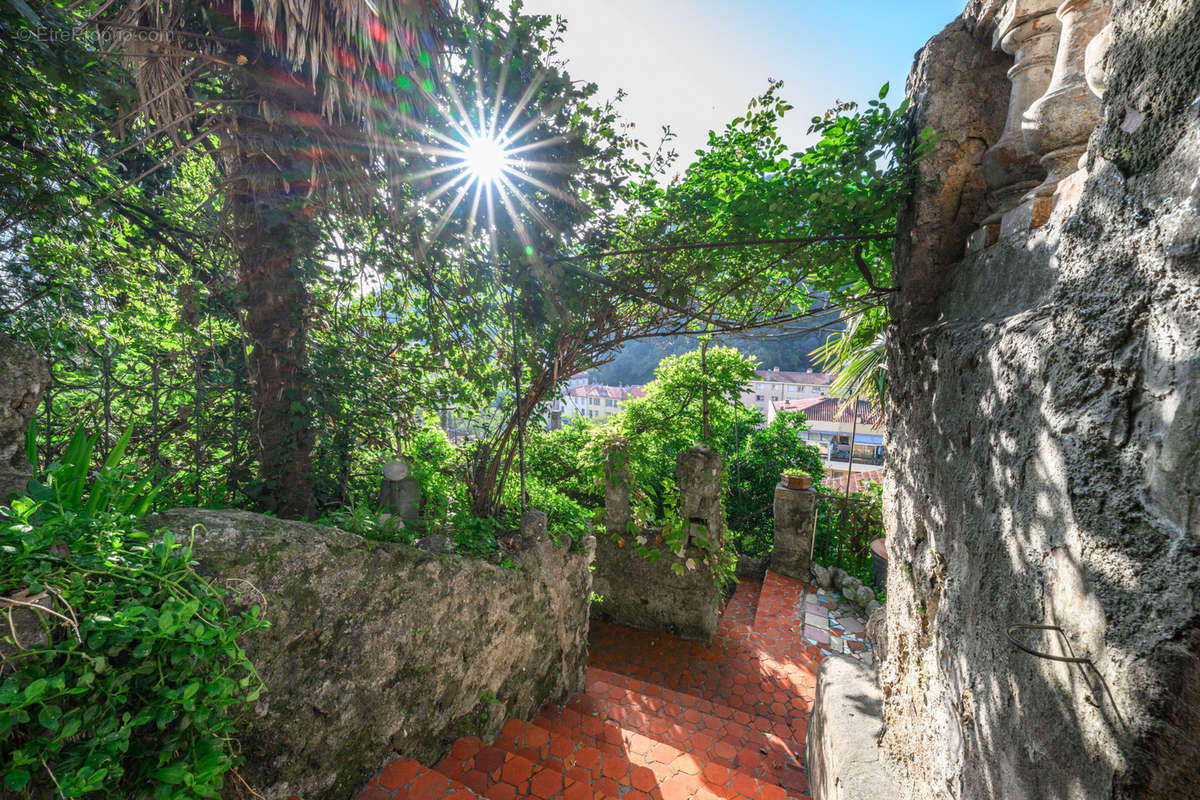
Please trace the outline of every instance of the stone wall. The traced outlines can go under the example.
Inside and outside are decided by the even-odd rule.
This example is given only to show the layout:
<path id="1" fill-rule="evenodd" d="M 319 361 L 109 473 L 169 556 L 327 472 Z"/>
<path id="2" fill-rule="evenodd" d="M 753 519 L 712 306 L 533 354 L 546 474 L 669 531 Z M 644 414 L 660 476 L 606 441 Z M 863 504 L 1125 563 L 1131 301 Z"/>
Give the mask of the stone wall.
<path id="1" fill-rule="evenodd" d="M 659 530 L 630 529 L 630 480 L 627 466 L 618 457 L 610 458 L 606 479 L 605 529 L 598 537 L 595 560 L 594 590 L 602 599 L 592 605 L 592 616 L 646 630 L 665 632 L 692 639 L 708 639 L 716 633 L 720 592 L 714 581 L 714 556 L 720 549 L 724 521 L 721 503 L 721 455 L 710 449 L 697 447 L 678 454 L 679 515 L 689 528 L 683 548 L 673 552 L 663 540 Z"/>
<path id="2" fill-rule="evenodd" d="M 1098 90 L 1095 132 L 1079 144 L 1089 171 L 1066 178 L 1051 195 L 1023 200 L 988 229 L 993 203 L 982 157 L 1003 134 L 1009 87 L 1002 72 L 1013 56 L 996 49 L 995 34 L 1014 4 L 978 3 L 920 52 L 910 84 L 918 126 L 931 125 L 944 136 L 922 171 L 937 182 L 920 186 L 902 217 L 889 356 L 887 528 L 889 557 L 886 659 L 881 666 L 886 732 L 882 744 L 904 773 L 910 798 L 1200 798 L 1200 469 L 1200 38 L 1200 2 L 1113 2 L 1108 55 L 1088 46 L 1088 83 Z M 1034 650 L 1089 658 L 1095 669 L 1031 656 L 1010 644 L 1005 631 L 1013 624 L 1055 625 L 1064 634 L 1018 629 L 1012 634 Z M 1068 14 L 1100 13 L 1088 2 L 1048 4 Z"/>
<path id="3" fill-rule="evenodd" d="M 198 524 L 195 548 L 199 572 L 236 591 L 242 604 L 263 603 L 271 628 L 244 635 L 242 644 L 268 688 L 243 722 L 240 743 L 245 762 L 239 773 L 263 796 L 274 799 L 298 795 L 307 800 L 344 800 L 395 751 L 433 765 L 455 739 L 470 732 L 492 741 L 508 717 L 530 718 L 545 701 L 562 701 L 585 686 L 590 554 L 548 547 L 521 553 L 512 569 L 446 555 L 435 555 L 402 545 L 370 542 L 340 530 L 237 511 L 172 510 L 150 521 L 186 535 Z"/>

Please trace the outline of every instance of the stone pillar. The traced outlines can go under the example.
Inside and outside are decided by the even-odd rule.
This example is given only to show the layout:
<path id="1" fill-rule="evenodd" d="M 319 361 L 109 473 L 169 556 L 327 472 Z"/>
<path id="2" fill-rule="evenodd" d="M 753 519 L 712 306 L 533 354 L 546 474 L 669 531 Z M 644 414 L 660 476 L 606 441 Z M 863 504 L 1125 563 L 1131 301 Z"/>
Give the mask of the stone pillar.
<path id="1" fill-rule="evenodd" d="M 1103 0 L 1067 0 L 1058 7 L 1056 14 L 1062 25 L 1052 79 L 1044 94 L 1033 103 L 1023 117 L 1023 134 L 1029 149 L 1040 156 L 1040 162 L 1047 171 L 1046 179 L 1022 198 L 1028 200 L 1053 195 L 1060 182 L 1076 170 L 1080 157 L 1084 154 L 1090 134 L 1100 122 L 1100 101 L 1088 86 L 1085 71 L 1086 48 L 1105 25 L 1109 16 L 1109 5 Z"/>
<path id="2" fill-rule="evenodd" d="M 719 453 L 710 447 L 698 445 L 678 454 L 676 472 L 680 495 L 679 502 L 679 517 L 689 523 L 687 544 L 712 552 L 720 549 L 724 524 L 722 501 L 722 459 Z"/>
<path id="3" fill-rule="evenodd" d="M 421 494 L 419 483 L 410 473 L 410 466 L 405 460 L 386 461 L 381 469 L 383 473 L 379 504 L 382 514 L 397 517 L 405 523 L 413 522 L 419 518 Z"/>
<path id="4" fill-rule="evenodd" d="M 804 581 L 810 581 L 810 567 L 815 534 L 817 493 L 813 489 L 799 490 L 788 489 L 781 483 L 775 488 L 774 505 L 774 545 L 771 557 L 771 568 L 774 572 Z"/>
<path id="5" fill-rule="evenodd" d="M 605 474 L 605 532 L 609 537 L 613 536 L 624 537 L 628 535 L 628 524 L 631 518 L 630 497 L 631 478 L 626 453 L 610 450 L 606 463 Z"/>
<path id="6" fill-rule="evenodd" d="M 546 512 L 533 508 L 525 510 L 521 518 L 519 528 L 519 536 L 522 548 L 526 551 L 534 553 L 540 556 L 549 553 L 554 547 L 548 533 L 548 517 Z"/>
<path id="7" fill-rule="evenodd" d="M 1040 184 L 1045 175 L 1038 158 L 1029 148 L 1022 133 L 1022 118 L 1033 103 L 1045 93 L 1053 74 L 1060 25 L 1054 13 L 1058 0 L 1015 0 L 1006 7 L 1005 15 L 998 23 L 995 40 L 1004 52 L 1014 57 L 1013 66 L 1007 71 L 1011 86 L 1006 123 L 1000 138 L 983 154 L 982 165 L 989 192 L 988 200 L 992 213 L 983 224 L 998 226 L 988 237 L 994 241 L 1002 215 L 1017 205 L 1022 195 Z"/>
<path id="8" fill-rule="evenodd" d="M 35 414 L 39 400 L 50 381 L 50 373 L 44 361 L 33 348 L 0 334 L 0 504 L 6 504 L 12 495 L 24 492 L 33 472 L 25 454 L 25 438 L 29 423 Z"/>

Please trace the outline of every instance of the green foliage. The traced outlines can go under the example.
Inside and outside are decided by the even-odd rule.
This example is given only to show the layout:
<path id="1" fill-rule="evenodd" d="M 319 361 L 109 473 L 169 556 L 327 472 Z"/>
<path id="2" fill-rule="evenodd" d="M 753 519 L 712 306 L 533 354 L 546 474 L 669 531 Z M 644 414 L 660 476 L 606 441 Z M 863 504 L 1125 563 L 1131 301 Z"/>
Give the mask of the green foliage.
<path id="1" fill-rule="evenodd" d="M 405 450 L 410 462 L 413 476 L 418 482 L 422 495 L 420 528 L 424 530 L 440 530 L 446 527 L 453 513 L 462 503 L 461 476 L 462 456 L 441 428 L 430 424 L 418 430 L 407 444 Z"/>
<path id="2" fill-rule="evenodd" d="M 526 459 L 528 475 L 547 485 L 553 485 L 555 489 L 587 509 L 595 509 L 604 506 L 604 494 L 594 462 L 586 455 L 597 425 L 583 417 L 575 417 L 556 431 L 532 431 L 526 444 Z"/>
<path id="3" fill-rule="evenodd" d="M 527 506 L 547 513 L 548 533 L 554 544 L 561 544 L 565 541 L 578 542 L 587 534 L 590 512 L 579 503 L 559 490 L 557 484 L 545 482 L 536 476 L 527 475 L 526 488 L 528 497 Z M 516 522 L 520 507 L 518 476 L 514 475 L 505 486 L 504 507 L 511 510 L 512 517 Z"/>
<path id="4" fill-rule="evenodd" d="M 729 452 L 738 438 L 749 434 L 762 415 L 742 405 L 740 397 L 755 376 L 755 363 L 733 348 L 710 347 L 704 357 L 704 369 L 700 351 L 665 358 L 657 367 L 655 380 L 645 386 L 646 396 L 630 401 L 622 412 L 610 419 L 606 437 L 618 439 L 627 453 L 634 483 L 661 505 L 670 496 L 661 492 L 662 480 L 674 476 L 677 454 L 704 439 L 704 397 L 707 392 L 709 445 L 724 453 Z M 598 440 L 596 447 L 609 448 L 611 444 Z"/>
<path id="5" fill-rule="evenodd" d="M 31 497 L 15 498 L 11 508 L 0 510 L 0 595 L 11 605 L 41 602 L 53 610 L 42 612 L 43 635 L 18 643 L 10 633 L 4 646 L 17 650 L 0 679 L 0 749 L 6 789 L 22 792 L 56 783 L 62 795 L 149 798 L 218 797 L 225 775 L 234 764 L 232 710 L 256 699 L 262 685 L 236 640 L 243 632 L 263 626 L 255 606 L 244 617 L 228 612 L 223 594 L 193 572 L 191 546 L 176 541 L 170 531 L 153 538 L 137 522 L 154 491 L 145 481 L 132 482 L 120 462 L 129 439 L 127 431 L 92 481 L 87 473 L 95 440 L 77 431 L 62 459 L 48 466 L 41 481 L 31 483 Z"/>
<path id="6" fill-rule="evenodd" d="M 825 565 L 840 567 L 861 580 L 868 586 L 875 587 L 870 542 L 885 535 L 882 516 L 882 487 L 878 484 L 871 484 L 866 491 L 844 495 L 822 486 L 818 488 L 817 524 L 814 545 L 814 559 Z"/>

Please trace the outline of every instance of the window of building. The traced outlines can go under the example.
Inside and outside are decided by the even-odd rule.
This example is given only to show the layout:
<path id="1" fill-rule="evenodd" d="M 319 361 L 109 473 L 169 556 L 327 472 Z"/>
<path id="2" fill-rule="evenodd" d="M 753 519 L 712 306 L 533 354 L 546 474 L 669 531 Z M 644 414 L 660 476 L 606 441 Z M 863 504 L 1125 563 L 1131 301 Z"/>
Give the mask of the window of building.
<path id="1" fill-rule="evenodd" d="M 760 402 L 764 401 L 764 396 L 760 394 L 756 395 L 755 396 L 755 400 L 756 402 Z"/>

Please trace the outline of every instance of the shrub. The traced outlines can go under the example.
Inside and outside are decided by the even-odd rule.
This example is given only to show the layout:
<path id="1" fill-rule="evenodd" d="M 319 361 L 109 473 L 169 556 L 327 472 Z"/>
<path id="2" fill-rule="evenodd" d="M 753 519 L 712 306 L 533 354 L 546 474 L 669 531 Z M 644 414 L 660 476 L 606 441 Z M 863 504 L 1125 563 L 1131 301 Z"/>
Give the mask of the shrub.
<path id="1" fill-rule="evenodd" d="M 232 709 L 256 699 L 262 685 L 236 640 L 241 633 L 264 625 L 254 607 L 246 617 L 229 614 L 221 592 L 193 572 L 190 545 L 178 542 L 168 531 L 154 539 L 137 524 L 154 494 L 147 482 L 133 483 L 118 465 L 129 437 L 126 433 L 90 484 L 87 471 L 94 440 L 77 431 L 61 461 L 50 464 L 41 483 L 31 481 L 31 494 L 0 510 L 0 597 L 9 608 L 43 599 L 53 610 L 42 612 L 44 637 L 19 643 L 14 631 L 3 640 L 13 654 L 0 681 L 0 762 L 6 789 L 32 794 L 33 787 L 55 784 L 60 797 L 215 798 L 234 763 Z"/>

